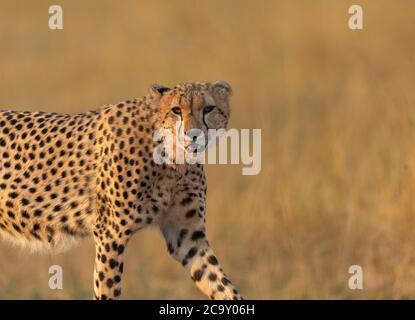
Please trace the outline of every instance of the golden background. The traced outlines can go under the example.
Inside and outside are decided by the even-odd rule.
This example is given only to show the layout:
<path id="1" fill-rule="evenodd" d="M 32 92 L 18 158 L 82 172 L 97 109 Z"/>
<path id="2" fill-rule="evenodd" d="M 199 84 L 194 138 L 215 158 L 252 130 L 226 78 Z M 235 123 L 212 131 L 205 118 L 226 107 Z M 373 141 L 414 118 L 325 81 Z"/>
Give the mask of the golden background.
<path id="1" fill-rule="evenodd" d="M 415 91 L 415 3 L 411 1 L 331 1 L 235 1 L 101 1 L 11 1 L 0 0 L 0 105 L 3 109 L 36 110 L 72 113 L 93 109 L 101 105 L 144 95 L 151 82 L 174 86 L 177 82 L 227 80 L 233 87 L 231 128 L 262 128 L 262 172 L 256 176 L 241 176 L 241 166 L 207 166 L 209 192 L 207 224 L 210 240 L 227 273 L 245 297 L 254 299 L 387 298 L 415 298 Z M 92 297 L 94 249 L 91 238 L 80 246 L 60 255 L 34 255 L 0 242 L 0 298 L 36 299 L 61 298 L 88 299 Z M 123 299 L 204 299 L 181 266 L 168 257 L 162 237 L 154 230 L 139 232 L 128 246 L 123 284 Z M 348 28 L 348 7 L 356 2 L 364 7 L 364 31 L 353 31 Z M 48 28 L 48 6 L 60 4 L 64 11 L 64 31 L 53 31 Z M 55 291 L 48 289 L 48 267 L 53 264 L 62 265 L 64 272 L 64 289 Z M 354 264 L 362 265 L 364 273 L 364 290 L 350 290 L 348 268 Z"/>

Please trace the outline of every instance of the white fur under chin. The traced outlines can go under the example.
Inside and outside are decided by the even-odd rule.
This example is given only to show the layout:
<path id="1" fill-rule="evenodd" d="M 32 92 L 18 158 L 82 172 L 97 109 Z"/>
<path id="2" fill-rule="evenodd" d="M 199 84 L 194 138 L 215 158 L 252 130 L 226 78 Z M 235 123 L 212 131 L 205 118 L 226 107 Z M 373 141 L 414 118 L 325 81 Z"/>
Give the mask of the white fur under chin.
<path id="1" fill-rule="evenodd" d="M 61 253 L 68 250 L 73 247 L 79 244 L 83 239 L 82 237 L 76 237 L 68 235 L 62 234 L 57 236 L 55 240 L 56 245 L 52 246 L 49 243 L 38 240 L 29 240 L 22 238 L 17 238 L 10 235 L 4 232 L 0 232 L 0 240 L 4 240 L 9 243 L 14 247 L 17 247 L 22 249 L 27 250 L 32 254 L 39 254 L 51 253 L 56 254 Z"/>

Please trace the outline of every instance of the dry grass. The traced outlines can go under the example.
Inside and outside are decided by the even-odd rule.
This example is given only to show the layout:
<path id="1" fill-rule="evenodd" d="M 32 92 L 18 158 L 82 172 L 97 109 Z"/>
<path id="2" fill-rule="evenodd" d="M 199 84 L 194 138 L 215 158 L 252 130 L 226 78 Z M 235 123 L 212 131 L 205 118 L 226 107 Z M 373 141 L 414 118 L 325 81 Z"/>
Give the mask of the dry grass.
<path id="1" fill-rule="evenodd" d="M 261 175 L 252 177 L 242 176 L 239 166 L 208 166 L 208 229 L 212 243 L 227 272 L 247 298 L 415 298 L 415 150 L 414 35 L 415 4 L 408 1 L 359 1 L 365 9 L 365 30 L 353 32 L 347 28 L 347 10 L 350 1 L 153 1 L 60 1 L 64 8 L 64 31 L 52 32 L 47 27 L 49 1 L 0 1 L 0 105 L 12 108 L 67 112 L 79 112 L 102 104 L 142 95 L 151 82 L 170 84 L 186 81 L 226 79 L 234 86 L 232 128 L 263 128 L 263 159 Z M 0 243 L 0 298 L 90 298 L 92 294 L 93 247 L 90 240 L 78 248 L 60 256 L 30 256 Z M 152 230 L 137 234 L 129 247 L 124 282 L 124 298 L 203 298 L 181 268 L 167 256 L 162 237 Z M 347 289 L 348 267 L 352 264 L 362 264 L 365 274 L 365 290 L 357 292 Z M 64 267 L 64 291 L 52 291 L 47 288 L 48 266 L 57 263 Z"/>

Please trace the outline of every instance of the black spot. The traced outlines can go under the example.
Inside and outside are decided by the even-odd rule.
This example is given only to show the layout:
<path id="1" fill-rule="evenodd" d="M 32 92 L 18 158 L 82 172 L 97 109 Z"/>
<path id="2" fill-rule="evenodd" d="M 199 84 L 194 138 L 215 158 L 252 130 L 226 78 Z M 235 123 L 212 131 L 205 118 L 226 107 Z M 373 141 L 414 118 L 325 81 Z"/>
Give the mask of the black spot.
<path id="1" fill-rule="evenodd" d="M 37 209 L 35 210 L 34 211 L 34 216 L 39 217 L 42 215 L 42 210 L 38 209 Z"/>
<path id="2" fill-rule="evenodd" d="M 204 272 L 203 270 L 198 269 L 193 273 L 193 277 L 192 275 L 194 281 L 200 281 L 203 276 Z"/>
<path id="3" fill-rule="evenodd" d="M 124 246 L 123 245 L 119 245 L 117 250 L 118 254 L 122 254 L 124 251 Z"/>
<path id="4" fill-rule="evenodd" d="M 187 259 L 189 259 L 195 256 L 197 252 L 197 248 L 196 247 L 192 247 L 188 252 L 186 256 Z"/>
<path id="5" fill-rule="evenodd" d="M 213 265 L 218 265 L 218 261 L 216 257 L 214 255 L 210 255 L 208 258 L 208 262 Z"/>
<path id="6" fill-rule="evenodd" d="M 224 277 L 224 278 L 221 279 L 222 284 L 226 286 L 230 284 L 231 283 L 230 280 Z"/>
<path id="7" fill-rule="evenodd" d="M 192 235 L 191 239 L 194 241 L 196 241 L 197 240 L 205 237 L 205 233 L 203 231 L 197 230 L 199 231 L 195 231 Z"/>
<path id="8" fill-rule="evenodd" d="M 106 282 L 106 284 L 108 288 L 112 288 L 114 282 L 113 281 L 111 278 L 108 278 Z"/>
<path id="9" fill-rule="evenodd" d="M 169 242 L 167 246 L 168 252 L 170 254 L 172 254 L 174 252 L 174 248 L 171 242 Z"/>
<path id="10" fill-rule="evenodd" d="M 192 202 L 192 198 L 191 197 L 187 197 L 185 198 L 181 201 L 181 205 L 183 205 L 183 206 L 191 203 Z"/>
<path id="11" fill-rule="evenodd" d="M 21 213 L 22 217 L 26 219 L 30 218 L 30 216 L 27 211 L 23 210 Z"/>
<path id="12" fill-rule="evenodd" d="M 217 277 L 218 276 L 214 273 L 210 273 L 209 276 L 209 280 L 212 281 L 216 281 Z"/>
<path id="13" fill-rule="evenodd" d="M 9 192 L 9 197 L 14 199 L 18 197 L 18 193 L 16 192 L 11 192 L 10 194 Z"/>
<path id="14" fill-rule="evenodd" d="M 186 214 L 186 218 L 191 218 L 196 214 L 196 210 L 194 209 L 189 210 Z"/>
<path id="15" fill-rule="evenodd" d="M 112 259 L 110 259 L 109 262 L 110 268 L 113 269 L 118 265 L 118 262 L 116 260 Z"/>

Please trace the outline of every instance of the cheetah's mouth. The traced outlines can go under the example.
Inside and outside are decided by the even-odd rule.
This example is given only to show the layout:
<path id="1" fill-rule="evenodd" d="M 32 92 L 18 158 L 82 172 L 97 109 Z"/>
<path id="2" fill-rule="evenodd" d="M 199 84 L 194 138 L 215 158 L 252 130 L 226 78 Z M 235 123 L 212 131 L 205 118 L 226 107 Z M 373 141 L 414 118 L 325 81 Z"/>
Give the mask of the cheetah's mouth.
<path id="1" fill-rule="evenodd" d="M 209 144 L 208 140 L 203 138 L 196 141 L 193 141 L 187 137 L 182 140 L 180 138 L 178 142 L 177 140 L 177 146 L 183 151 L 190 154 L 195 154 L 204 153 L 207 149 Z"/>
<path id="2" fill-rule="evenodd" d="M 199 142 L 182 143 L 178 142 L 177 145 L 181 150 L 187 153 L 191 153 L 195 154 L 202 153 L 206 151 L 208 146 L 208 142 L 206 142 L 203 144 L 202 144 Z"/>
<path id="3" fill-rule="evenodd" d="M 200 153 L 204 153 L 206 151 L 208 144 L 208 142 L 207 142 L 203 145 L 201 145 L 197 143 L 193 143 L 189 144 L 186 148 L 186 152 L 196 154 Z"/>

